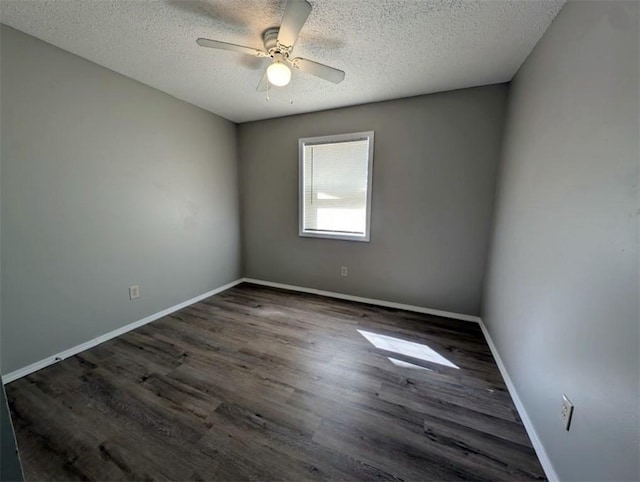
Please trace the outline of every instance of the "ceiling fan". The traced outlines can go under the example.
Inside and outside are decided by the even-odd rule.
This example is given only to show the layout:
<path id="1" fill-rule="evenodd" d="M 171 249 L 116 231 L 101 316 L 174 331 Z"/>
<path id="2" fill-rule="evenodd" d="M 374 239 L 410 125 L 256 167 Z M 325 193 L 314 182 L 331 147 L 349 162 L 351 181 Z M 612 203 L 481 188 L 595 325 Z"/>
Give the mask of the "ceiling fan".
<path id="1" fill-rule="evenodd" d="M 268 66 L 257 88 L 258 91 L 267 91 L 271 85 L 284 86 L 289 83 L 291 76 L 291 71 L 290 67 L 337 84 L 345 78 L 345 72 L 314 61 L 298 57 L 291 59 L 291 53 L 300 32 L 312 9 L 311 5 L 305 0 L 289 0 L 284 13 L 281 26 L 267 29 L 263 34 L 264 51 L 248 47 L 210 39 L 198 38 L 197 42 L 199 46 L 243 53 L 257 57 L 274 59 L 272 63 Z"/>

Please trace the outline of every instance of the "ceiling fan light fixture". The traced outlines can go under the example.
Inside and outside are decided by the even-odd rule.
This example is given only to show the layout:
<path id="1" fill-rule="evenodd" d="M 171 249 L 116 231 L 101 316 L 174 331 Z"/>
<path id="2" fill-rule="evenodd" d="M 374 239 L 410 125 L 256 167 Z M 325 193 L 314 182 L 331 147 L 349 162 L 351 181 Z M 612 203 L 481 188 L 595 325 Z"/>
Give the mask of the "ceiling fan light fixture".
<path id="1" fill-rule="evenodd" d="M 270 83 L 274 85 L 279 87 L 286 86 L 290 82 L 291 76 L 291 71 L 288 66 L 278 60 L 269 65 L 267 69 L 267 77 Z"/>

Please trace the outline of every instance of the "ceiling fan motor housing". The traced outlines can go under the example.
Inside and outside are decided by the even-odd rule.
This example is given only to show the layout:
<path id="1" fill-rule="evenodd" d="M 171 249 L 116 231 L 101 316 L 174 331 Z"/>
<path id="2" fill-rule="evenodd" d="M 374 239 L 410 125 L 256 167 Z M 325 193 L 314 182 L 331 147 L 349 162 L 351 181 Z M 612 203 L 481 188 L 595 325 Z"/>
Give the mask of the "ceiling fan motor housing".
<path id="1" fill-rule="evenodd" d="M 275 58 L 277 54 L 281 54 L 285 59 L 288 59 L 291 52 L 291 47 L 287 47 L 286 45 L 281 45 L 278 41 L 278 34 L 280 33 L 280 29 L 276 27 L 266 29 L 262 35 L 262 40 L 264 43 L 264 47 L 271 57 Z"/>
<path id="2" fill-rule="evenodd" d="M 273 57 L 275 53 L 280 53 L 287 57 L 290 49 L 282 46 L 278 43 L 277 39 L 280 29 L 276 27 L 266 29 L 263 34 L 263 39 L 265 50 Z"/>

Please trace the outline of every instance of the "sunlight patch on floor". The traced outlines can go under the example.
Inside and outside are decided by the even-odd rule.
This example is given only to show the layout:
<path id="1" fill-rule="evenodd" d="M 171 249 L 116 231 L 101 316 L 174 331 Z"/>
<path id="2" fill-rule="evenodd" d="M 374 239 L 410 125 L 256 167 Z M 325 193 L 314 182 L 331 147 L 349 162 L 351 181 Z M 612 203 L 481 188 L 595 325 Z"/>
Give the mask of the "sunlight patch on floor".
<path id="1" fill-rule="evenodd" d="M 394 365 L 399 367 L 401 368 L 405 368 L 418 370 L 433 371 L 432 369 L 418 365 L 413 364 L 405 361 L 396 359 L 391 357 L 387 357 L 389 361 L 391 361 Z"/>
<path id="2" fill-rule="evenodd" d="M 372 344 L 379 349 L 396 353 L 406 356 L 429 362 L 434 363 L 453 368 L 459 369 L 459 367 L 426 345 L 408 341 L 397 338 L 365 331 L 363 330 L 356 330 Z"/>

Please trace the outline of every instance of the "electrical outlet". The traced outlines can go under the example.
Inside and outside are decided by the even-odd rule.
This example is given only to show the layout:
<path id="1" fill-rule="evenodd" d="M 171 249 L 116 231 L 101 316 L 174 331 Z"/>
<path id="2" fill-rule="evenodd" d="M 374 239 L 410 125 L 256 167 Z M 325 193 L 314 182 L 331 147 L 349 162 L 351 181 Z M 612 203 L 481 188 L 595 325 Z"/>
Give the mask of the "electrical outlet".
<path id="1" fill-rule="evenodd" d="M 129 292 L 130 300 L 132 300 L 136 299 L 140 297 L 140 292 L 139 285 L 133 285 L 129 287 Z"/>
<path id="2" fill-rule="evenodd" d="M 564 393 L 562 396 L 562 400 L 561 417 L 564 423 L 565 429 L 568 431 L 570 428 L 571 421 L 574 407 L 572 403 Z"/>
<path id="3" fill-rule="evenodd" d="M 341 269 L 341 276 L 343 277 L 347 277 L 348 275 L 348 268 L 346 266 L 342 266 Z"/>

